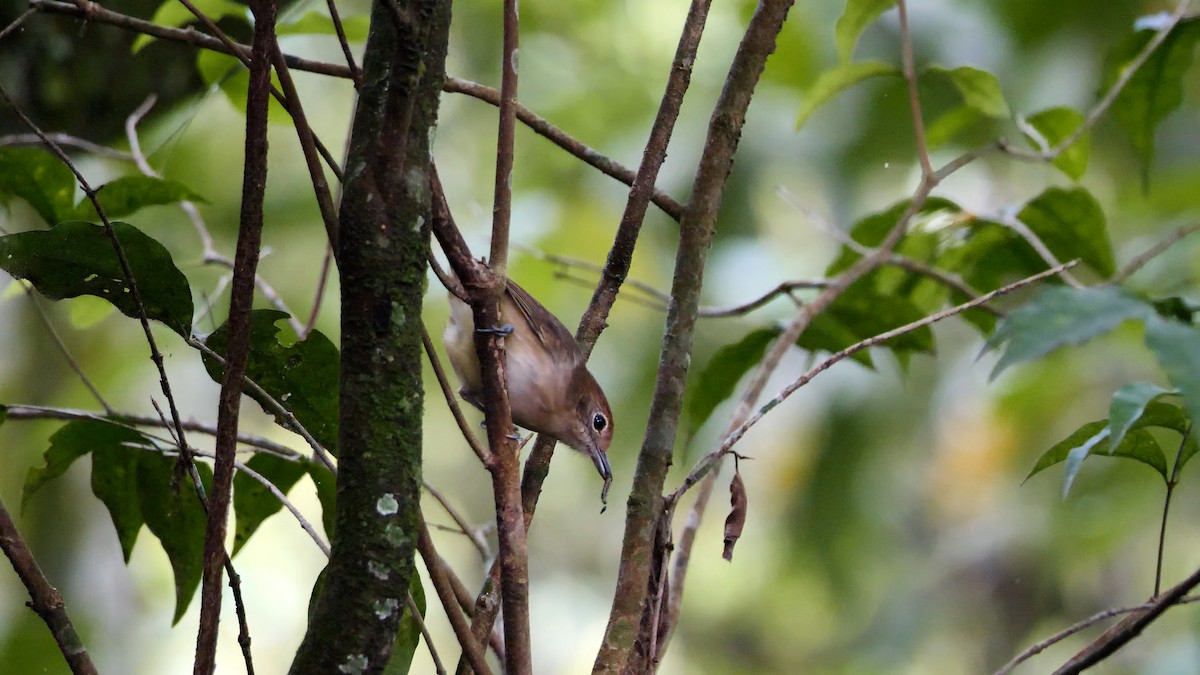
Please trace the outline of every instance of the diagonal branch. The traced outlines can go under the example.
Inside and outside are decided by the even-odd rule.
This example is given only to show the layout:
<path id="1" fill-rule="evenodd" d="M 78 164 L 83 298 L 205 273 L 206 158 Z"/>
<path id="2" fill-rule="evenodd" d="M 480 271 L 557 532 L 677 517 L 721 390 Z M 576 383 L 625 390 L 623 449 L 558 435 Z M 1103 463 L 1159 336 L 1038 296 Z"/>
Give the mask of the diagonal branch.
<path id="1" fill-rule="evenodd" d="M 0 547 L 30 594 L 30 607 L 46 624 L 74 675 L 95 675 L 97 671 L 84 645 L 69 618 L 63 598 L 45 576 L 12 519 L 4 503 L 0 500 Z"/>

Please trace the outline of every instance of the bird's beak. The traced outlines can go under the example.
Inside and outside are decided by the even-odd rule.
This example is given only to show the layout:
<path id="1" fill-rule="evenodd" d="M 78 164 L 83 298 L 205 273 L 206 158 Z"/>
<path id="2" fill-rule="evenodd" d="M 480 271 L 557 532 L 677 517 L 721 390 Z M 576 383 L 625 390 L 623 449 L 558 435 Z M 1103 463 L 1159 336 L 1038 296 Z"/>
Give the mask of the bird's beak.
<path id="1" fill-rule="evenodd" d="M 588 453 L 597 469 L 604 482 L 601 495 L 602 507 L 602 514 L 607 507 L 607 494 L 612 481 L 612 473 L 606 453 L 594 442 L 588 442 Z"/>

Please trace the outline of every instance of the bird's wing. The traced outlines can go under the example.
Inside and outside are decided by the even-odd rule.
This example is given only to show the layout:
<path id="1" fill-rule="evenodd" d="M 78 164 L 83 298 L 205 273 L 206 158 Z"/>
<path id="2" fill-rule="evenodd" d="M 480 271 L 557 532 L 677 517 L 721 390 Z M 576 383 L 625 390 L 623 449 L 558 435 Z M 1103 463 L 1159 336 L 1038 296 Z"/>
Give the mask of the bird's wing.
<path id="1" fill-rule="evenodd" d="M 582 356 L 575 338 L 553 314 L 510 278 L 507 282 L 506 293 L 521 314 L 525 322 L 548 353 L 573 365 L 582 361 Z"/>

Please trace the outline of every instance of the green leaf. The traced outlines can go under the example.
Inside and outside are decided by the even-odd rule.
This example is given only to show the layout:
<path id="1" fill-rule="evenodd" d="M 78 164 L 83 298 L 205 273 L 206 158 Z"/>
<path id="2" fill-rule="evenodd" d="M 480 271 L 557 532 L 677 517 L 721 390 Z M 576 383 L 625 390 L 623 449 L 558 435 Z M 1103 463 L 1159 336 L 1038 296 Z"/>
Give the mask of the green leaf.
<path id="1" fill-rule="evenodd" d="M 1134 460 L 1152 468 L 1166 481 L 1168 471 L 1164 452 L 1159 444 L 1149 432 L 1139 426 L 1128 433 L 1119 445 L 1110 448 L 1107 420 L 1098 420 L 1084 425 L 1043 454 L 1026 478 L 1026 481 L 1047 468 L 1062 462 L 1067 461 L 1063 487 L 1063 498 L 1067 496 L 1084 459 L 1089 456 L 1110 456 Z"/>
<path id="2" fill-rule="evenodd" d="M 218 87 L 239 113 L 246 113 L 249 71 L 239 60 L 230 55 L 208 50 L 199 50 L 196 59 L 197 69 L 203 81 L 210 87 Z M 268 121 L 274 124 L 291 123 L 291 117 L 281 105 L 272 96 L 268 105 Z M 277 89 L 281 88 L 277 75 L 272 71 L 272 85 Z"/>
<path id="3" fill-rule="evenodd" d="M 295 416 L 299 422 L 330 452 L 336 452 L 338 420 L 339 355 L 336 347 L 320 331 L 312 331 L 305 340 L 287 344 L 282 339 L 278 323 L 287 318 L 287 314 L 276 310 L 253 310 L 251 320 L 251 335 L 246 375 Z M 228 327 L 225 323 L 206 339 L 207 346 L 223 356 L 228 348 Z M 287 420 L 273 411 L 265 400 L 261 400 L 248 388 L 244 388 L 245 394 L 256 399 L 267 413 L 275 416 L 276 423 L 288 429 Z M 221 382 L 223 366 L 206 355 L 204 361 L 207 371 L 216 382 Z"/>
<path id="4" fill-rule="evenodd" d="M 90 295 L 107 300 L 128 316 L 138 318 L 138 309 L 130 293 L 110 239 L 101 227 L 85 222 L 72 221 L 59 224 L 48 230 L 26 231 L 0 237 L 0 267 L 15 277 L 28 280 L 45 296 L 56 299 Z M 128 224 L 113 221 L 113 231 L 127 258 L 149 318 L 162 322 L 180 335 L 189 336 L 193 308 L 190 288 L 185 277 L 174 264 L 168 251 L 159 243 Z"/>
<path id="5" fill-rule="evenodd" d="M 143 452 L 125 447 L 104 446 L 96 448 L 92 454 L 92 464 L 91 483 L 93 494 L 105 504 L 117 534 L 125 562 L 128 563 L 138 536 L 144 523 L 139 499 L 138 460 Z"/>
<path id="6" fill-rule="evenodd" d="M 1114 393 L 1110 407 L 1109 423 L 1108 427 L 1110 434 L 1111 444 L 1119 445 L 1126 434 L 1145 412 L 1148 405 L 1160 397 L 1174 392 L 1151 383 L 1139 382 L 1123 386 Z"/>
<path id="7" fill-rule="evenodd" d="M 1189 416 L 1193 421 L 1200 420 L 1200 332 L 1193 327 L 1169 320 L 1164 320 L 1155 315 L 1146 320 L 1145 342 L 1154 354 L 1159 365 L 1165 373 L 1169 381 L 1181 394 Z"/>
<path id="8" fill-rule="evenodd" d="M 897 247 L 897 251 L 910 256 L 913 252 L 912 247 L 916 240 L 924 239 L 934 242 L 931 248 L 936 249 L 936 243 L 940 235 L 940 223 L 961 216 L 962 209 L 954 202 L 938 197 L 929 197 L 911 222 L 908 232 Z M 898 222 L 901 216 L 909 208 L 910 200 L 902 200 L 881 211 L 864 216 L 851 227 L 850 234 L 852 239 L 863 246 L 870 248 L 878 247 Z M 848 268 L 862 256 L 857 251 L 844 246 L 838 258 L 827 267 L 825 275 L 831 277 Z M 925 248 L 930 245 L 921 241 L 916 247 Z"/>
<path id="9" fill-rule="evenodd" d="M 711 357 L 699 374 L 687 399 L 688 413 L 687 437 L 691 438 L 709 418 L 716 407 L 729 398 L 733 393 L 737 384 L 745 374 L 761 360 L 767 347 L 780 333 L 778 326 L 753 330 L 737 342 L 722 347 Z"/>
<path id="10" fill-rule="evenodd" d="M 930 68 L 930 72 L 947 77 L 958 91 L 965 105 L 987 117 L 996 118 L 1005 118 L 1010 115 L 1009 108 L 1003 96 L 998 79 L 990 72 L 966 66 L 950 69 L 936 67 Z"/>
<path id="11" fill-rule="evenodd" d="M 201 12 L 215 22 L 226 17 L 237 17 L 248 23 L 248 7 L 233 0 L 193 0 L 192 4 Z M 176 27 L 199 21 L 191 11 L 181 3 L 168 0 L 159 5 L 151 21 L 155 24 Z M 157 38 L 147 34 L 140 34 L 131 45 L 131 53 L 136 53 Z"/>
<path id="12" fill-rule="evenodd" d="M 841 294 L 812 322 L 812 326 L 835 324 L 845 328 L 844 338 L 833 343 L 814 343 L 809 340 L 813 336 L 806 330 L 798 342 L 798 346 L 808 349 L 822 349 L 834 352 L 844 349 L 862 340 L 867 339 L 923 318 L 926 314 L 903 296 L 881 294 L 864 285 L 856 284 Z M 926 326 L 895 337 L 880 345 L 898 352 L 932 352 L 934 347 L 932 331 Z"/>
<path id="13" fill-rule="evenodd" d="M 306 13 L 294 21 L 277 23 L 276 30 L 277 35 L 319 34 L 336 35 L 336 29 L 330 17 L 327 14 L 314 10 Z M 369 17 L 365 15 L 341 16 L 342 28 L 347 40 L 352 43 L 366 41 L 369 27 Z"/>
<path id="14" fill-rule="evenodd" d="M 1187 74 L 1192 63 L 1196 43 L 1200 36 L 1200 19 L 1193 18 L 1180 22 L 1130 79 L 1113 103 L 1111 110 L 1114 118 L 1129 136 L 1136 153 L 1143 162 L 1143 181 L 1147 180 L 1149 167 L 1154 155 L 1154 138 L 1158 125 L 1183 102 Z M 1154 30 L 1141 30 L 1130 36 L 1107 59 L 1104 91 L 1108 92 L 1155 34 Z"/>
<path id="15" fill-rule="evenodd" d="M 174 574 L 176 593 L 176 604 L 173 623 L 177 623 L 183 615 L 201 580 L 203 561 L 206 516 L 189 475 L 175 472 L 176 460 L 156 453 L 143 452 L 138 454 L 137 473 L 139 507 L 148 529 L 158 538 L 169 559 Z M 207 494 L 211 489 L 211 471 L 207 465 L 195 464 Z"/>
<path id="16" fill-rule="evenodd" d="M 314 484 L 319 502 L 322 508 L 322 524 L 328 539 L 333 539 L 334 531 L 336 496 L 336 478 L 328 468 L 315 464 L 309 464 L 308 473 Z"/>
<path id="17" fill-rule="evenodd" d="M 238 471 L 233 478 L 233 507 L 236 518 L 235 534 L 232 555 L 236 555 L 263 522 L 282 508 L 282 503 L 269 488 L 242 471 Z M 298 461 L 293 461 L 265 453 L 258 453 L 247 462 L 246 466 L 268 480 L 285 495 L 306 472 L 306 463 Z"/>
<path id="18" fill-rule="evenodd" d="M 944 146 L 965 130 L 981 121 L 984 116 L 975 108 L 963 105 L 951 109 L 940 116 L 929 124 L 926 130 L 926 142 L 928 147 L 933 148 Z"/>
<path id="19" fill-rule="evenodd" d="M 188 201 L 204 202 L 203 198 L 177 182 L 148 176 L 132 175 L 118 178 L 102 186 L 97 193 L 97 197 L 108 219 L 125 217 L 145 207 Z M 97 216 L 95 209 L 90 200 L 85 199 L 77 205 L 72 219 L 85 220 L 95 220 Z"/>
<path id="20" fill-rule="evenodd" d="M 856 44 L 863 31 L 883 13 L 895 5 L 897 0 L 847 0 L 845 8 L 835 26 L 835 39 L 840 63 L 846 63 L 850 61 Z"/>
<path id="21" fill-rule="evenodd" d="M 1105 216 L 1099 204 L 1089 192 L 1081 187 L 1065 189 L 1055 187 L 1046 190 L 1026 205 L 1016 217 L 1033 231 L 1059 260 L 1064 261 L 1079 258 L 1103 277 L 1111 277 L 1115 271 L 1115 264 L 1107 232 Z"/>
<path id="22" fill-rule="evenodd" d="M 992 379 L 1013 364 L 1042 357 L 1063 346 L 1079 344 L 1110 331 L 1126 321 L 1135 319 L 1146 320 L 1154 316 L 1152 307 L 1118 288 L 1106 286 L 1080 289 L 1064 287 L 1049 287 L 1042 290 L 1023 306 L 1012 312 L 1000 323 L 985 348 L 990 349 L 1007 342 L 1007 347 L 991 373 Z"/>
<path id="23" fill-rule="evenodd" d="M 49 224 L 54 224 L 66 219 L 68 214 L 73 211 L 76 180 L 70 169 L 59 159 L 48 151 L 38 148 L 0 147 L 0 201 L 7 203 L 9 197 L 17 197 L 25 201 Z"/>
<path id="24" fill-rule="evenodd" d="M 848 63 L 823 72 L 809 89 L 805 92 L 795 125 L 797 129 L 802 127 L 815 110 L 846 89 L 867 79 L 883 76 L 897 76 L 901 73 L 896 67 L 882 62 L 862 62 L 858 63 Z"/>
<path id="25" fill-rule="evenodd" d="M 396 637 L 393 644 L 392 652 L 387 665 L 384 670 L 384 675 L 403 675 L 409 672 L 412 660 L 421 639 L 420 625 L 410 612 L 406 601 L 405 609 L 398 625 Z M 419 574 L 414 570 L 411 577 L 409 592 L 421 616 L 425 617 L 426 607 L 426 600 Z"/>
<path id="26" fill-rule="evenodd" d="M 1070 107 L 1056 107 L 1041 111 L 1027 118 L 1026 122 L 1042 137 L 1047 147 L 1043 148 L 1030 135 L 1026 134 L 1031 146 L 1039 150 L 1052 148 L 1068 139 L 1085 122 L 1082 114 Z M 1090 132 L 1085 132 L 1078 140 L 1053 160 L 1053 165 L 1073 180 L 1078 181 L 1085 172 L 1090 156 Z"/>
<path id="27" fill-rule="evenodd" d="M 30 498 L 45 485 L 63 475 L 76 459 L 100 448 L 115 448 L 124 450 L 126 444 L 147 444 L 147 440 L 140 432 L 109 422 L 100 420 L 75 420 L 62 426 L 49 438 L 49 447 L 43 455 L 45 466 L 32 468 L 28 471 L 22 494 L 22 510 L 26 507 Z"/>

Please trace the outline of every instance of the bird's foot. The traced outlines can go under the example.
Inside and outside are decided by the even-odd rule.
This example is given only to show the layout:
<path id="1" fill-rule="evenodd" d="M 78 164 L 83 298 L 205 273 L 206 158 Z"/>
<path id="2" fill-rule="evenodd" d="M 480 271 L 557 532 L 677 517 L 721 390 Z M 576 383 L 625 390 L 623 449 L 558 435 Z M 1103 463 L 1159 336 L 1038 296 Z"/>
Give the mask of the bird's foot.
<path id="1" fill-rule="evenodd" d="M 497 335 L 501 337 L 506 337 L 514 331 L 514 326 L 507 323 L 497 327 L 476 328 L 476 332 L 481 333 Z"/>

